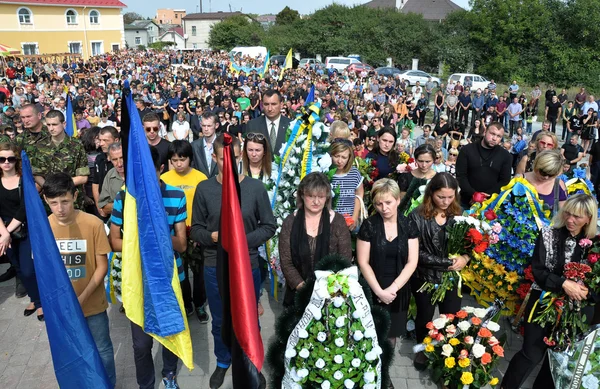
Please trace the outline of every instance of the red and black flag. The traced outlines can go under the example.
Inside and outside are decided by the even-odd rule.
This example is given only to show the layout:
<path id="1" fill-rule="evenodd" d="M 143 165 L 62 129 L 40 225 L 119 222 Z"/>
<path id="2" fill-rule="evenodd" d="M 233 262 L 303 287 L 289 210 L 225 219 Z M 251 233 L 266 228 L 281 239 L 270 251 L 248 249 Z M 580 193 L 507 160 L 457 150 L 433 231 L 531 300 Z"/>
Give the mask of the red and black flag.
<path id="1" fill-rule="evenodd" d="M 241 209 L 239 180 L 236 167 L 232 137 L 228 134 L 224 134 L 225 139 L 223 153 L 222 196 L 218 259 L 219 288 L 223 307 L 222 338 L 225 344 L 231 349 L 233 388 L 260 389 L 264 384 L 261 372 L 264 360 L 264 350 L 259 328 L 257 306 L 248 247 Z"/>

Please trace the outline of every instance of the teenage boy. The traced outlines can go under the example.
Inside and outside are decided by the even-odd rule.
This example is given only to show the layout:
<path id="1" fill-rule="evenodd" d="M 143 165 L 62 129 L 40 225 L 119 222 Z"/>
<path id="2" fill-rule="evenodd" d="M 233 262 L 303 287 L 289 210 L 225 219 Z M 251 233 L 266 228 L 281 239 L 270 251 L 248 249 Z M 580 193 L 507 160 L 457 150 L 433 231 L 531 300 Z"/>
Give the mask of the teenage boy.
<path id="1" fill-rule="evenodd" d="M 160 155 L 157 149 L 151 145 L 150 149 L 157 176 L 159 180 L 161 193 L 171 233 L 172 242 L 180 283 L 185 279 L 180 253 L 186 251 L 187 245 L 185 221 L 187 217 L 185 193 L 181 190 L 160 181 L 160 175 L 164 167 L 160 159 Z M 152 354 L 153 338 L 135 323 L 131 322 L 131 326 L 137 382 L 140 389 L 153 389 L 155 385 L 155 376 L 154 363 Z M 111 245 L 114 252 L 122 252 L 122 241 L 121 230 L 123 224 L 123 205 L 124 191 L 120 191 L 115 199 L 111 216 L 110 239 Z M 162 374 L 163 378 L 162 383 L 166 388 L 178 389 L 176 376 L 178 357 L 163 346 L 162 351 L 163 365 Z"/>
<path id="2" fill-rule="evenodd" d="M 167 184 L 183 190 L 186 196 L 187 208 L 187 214 L 186 225 L 187 229 L 191 228 L 192 216 L 192 208 L 195 191 L 198 184 L 207 179 L 206 175 L 199 171 L 191 167 L 194 155 L 192 147 L 190 143 L 184 140 L 175 140 L 169 145 L 168 160 L 171 162 L 173 169 L 161 175 L 161 179 Z M 190 246 L 184 256 L 184 261 L 183 261 L 186 278 L 182 283 L 182 291 L 186 312 L 189 316 L 194 310 L 198 318 L 201 323 L 208 323 L 209 316 L 205 309 L 206 301 L 206 297 L 202 256 L 198 247 L 195 244 L 192 251 Z M 194 272 L 193 289 L 193 306 L 192 303 L 192 293 L 188 275 L 190 264 Z"/>
<path id="3" fill-rule="evenodd" d="M 75 209 L 75 204 L 78 193 L 72 178 L 66 173 L 61 172 L 47 175 L 42 191 L 44 198 L 52 213 L 49 217 L 49 222 L 74 290 L 76 294 L 109 379 L 114 388 L 116 381 L 116 376 L 113 347 L 109 331 L 109 322 L 106 310 L 108 306 L 104 286 L 104 280 L 108 267 L 107 255 L 111 249 L 105 230 L 103 222 L 95 216 Z"/>

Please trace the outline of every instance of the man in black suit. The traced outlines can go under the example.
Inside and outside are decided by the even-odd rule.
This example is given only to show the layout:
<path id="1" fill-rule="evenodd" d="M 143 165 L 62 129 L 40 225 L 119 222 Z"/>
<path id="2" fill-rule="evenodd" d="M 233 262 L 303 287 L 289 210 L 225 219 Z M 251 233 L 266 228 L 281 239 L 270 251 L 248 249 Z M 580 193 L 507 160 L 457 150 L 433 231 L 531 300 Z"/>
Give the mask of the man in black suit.
<path id="1" fill-rule="evenodd" d="M 152 112 L 152 110 L 147 107 L 143 99 L 141 98 L 136 98 L 135 101 L 136 107 L 139 113 L 141 120 L 147 114 Z"/>
<path id="2" fill-rule="evenodd" d="M 219 125 L 218 116 L 211 112 L 204 112 L 201 117 L 201 128 L 203 136 L 199 139 L 192 142 L 192 147 L 194 155 L 192 162 L 192 167 L 198 170 L 204 174 L 209 178 L 216 176 L 218 173 L 217 163 L 212 159 L 213 149 L 213 143 L 216 137 L 216 131 Z"/>
<path id="3" fill-rule="evenodd" d="M 200 138 L 200 135 L 202 131 L 201 126 L 201 117 L 203 113 L 203 108 L 199 105 L 197 105 L 195 109 L 195 113 L 190 117 L 190 127 L 193 134 L 193 139 L 196 140 Z"/>
<path id="4" fill-rule="evenodd" d="M 285 141 L 286 132 L 291 120 L 280 113 L 283 106 L 283 98 L 279 91 L 273 89 L 269 89 L 263 93 L 262 103 L 264 115 L 249 121 L 246 125 L 245 133 L 261 133 L 266 137 L 271 147 L 272 155 L 278 155 L 282 145 Z"/>

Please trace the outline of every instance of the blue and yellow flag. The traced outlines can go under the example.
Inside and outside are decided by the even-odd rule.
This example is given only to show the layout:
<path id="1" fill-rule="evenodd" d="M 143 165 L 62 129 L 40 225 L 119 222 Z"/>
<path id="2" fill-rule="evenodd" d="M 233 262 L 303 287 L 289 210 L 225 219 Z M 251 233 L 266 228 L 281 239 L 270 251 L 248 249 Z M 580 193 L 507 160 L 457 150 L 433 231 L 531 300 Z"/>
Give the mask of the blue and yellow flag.
<path id="1" fill-rule="evenodd" d="M 292 50 L 291 48 L 286 56 L 283 66 L 283 67 L 279 76 L 279 80 L 281 80 L 283 77 L 284 73 L 286 69 L 292 69 L 293 59 L 292 54 Z"/>
<path id="2" fill-rule="evenodd" d="M 262 71 L 260 75 L 263 79 L 268 72 L 270 63 L 270 51 L 268 51 L 264 62 Z"/>
<path id="3" fill-rule="evenodd" d="M 68 276 L 49 223 L 47 215 L 36 188 L 29 159 L 26 154 L 22 152 L 23 195 L 27 212 L 27 220 L 29 231 L 35 232 L 35 239 L 31 239 L 31 244 L 38 286 L 44 313 L 46 328 L 51 351 L 56 378 L 61 389 L 80 389 L 84 388 L 107 389 L 112 387 L 108 378 L 85 318 Z"/>
<path id="4" fill-rule="evenodd" d="M 123 211 L 122 282 L 122 298 L 127 317 L 180 358 L 189 369 L 193 369 L 192 346 L 172 244 L 171 236 L 156 172 L 144 131 L 130 92 L 125 99 L 122 113 L 129 117 L 121 121 L 130 125 L 121 131 L 128 131 L 127 142 L 126 181 L 126 192 Z M 124 89 L 128 89 L 127 82 Z"/>
<path id="5" fill-rule="evenodd" d="M 66 120 L 65 133 L 70 137 L 78 137 L 78 132 L 74 115 L 71 99 L 69 95 L 67 95 L 65 122 Z"/>

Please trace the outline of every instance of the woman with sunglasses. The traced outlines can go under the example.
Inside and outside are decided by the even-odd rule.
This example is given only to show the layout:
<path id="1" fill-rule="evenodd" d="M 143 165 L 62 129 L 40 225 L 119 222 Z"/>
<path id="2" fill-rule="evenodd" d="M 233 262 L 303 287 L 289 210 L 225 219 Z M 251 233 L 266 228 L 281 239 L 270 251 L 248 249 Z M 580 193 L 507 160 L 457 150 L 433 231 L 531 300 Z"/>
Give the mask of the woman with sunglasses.
<path id="1" fill-rule="evenodd" d="M 29 316 L 37 311 L 37 317 L 39 321 L 44 321 L 31 250 L 31 244 L 24 224 L 26 217 L 24 200 L 22 195 L 21 164 L 17 147 L 11 143 L 0 143 L 0 256 L 6 254 L 30 297 L 30 303 L 24 311 L 24 316 Z"/>
<path id="2" fill-rule="evenodd" d="M 557 213 L 559 209 L 567 199 L 567 194 L 566 187 L 563 181 L 558 178 L 563 172 L 563 168 L 565 161 L 559 150 L 545 150 L 537 155 L 533 164 L 533 170 L 522 175 L 518 174 L 514 177 L 521 177 L 528 181 L 535 189 L 540 199 L 546 205 L 551 209 L 553 214 Z"/>
<path id="3" fill-rule="evenodd" d="M 558 150 L 558 140 L 555 134 L 549 131 L 543 131 L 538 134 L 536 141 L 536 150 L 532 153 L 530 155 L 526 155 L 522 157 L 518 164 L 515 174 L 523 175 L 524 173 L 533 171 L 533 167 L 536 156 L 540 153 L 545 150 Z"/>
<path id="4" fill-rule="evenodd" d="M 448 159 L 445 163 L 446 167 L 445 171 L 449 173 L 454 177 L 456 177 L 456 163 L 459 152 L 457 148 L 451 148 L 448 153 Z"/>

